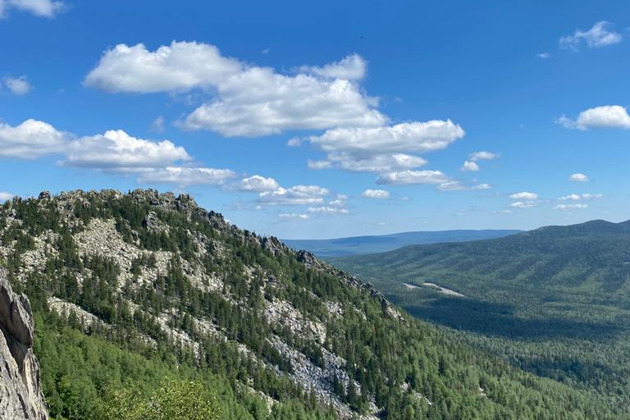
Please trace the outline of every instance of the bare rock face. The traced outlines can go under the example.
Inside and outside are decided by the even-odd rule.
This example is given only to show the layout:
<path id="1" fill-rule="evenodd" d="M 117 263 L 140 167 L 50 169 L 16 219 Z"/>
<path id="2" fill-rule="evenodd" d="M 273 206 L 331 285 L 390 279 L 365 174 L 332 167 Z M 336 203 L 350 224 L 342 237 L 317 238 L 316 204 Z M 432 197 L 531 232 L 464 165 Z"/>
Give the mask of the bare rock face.
<path id="1" fill-rule="evenodd" d="M 44 420 L 48 418 L 47 410 L 44 398 L 40 388 L 39 375 L 39 365 L 32 350 L 34 330 L 31 308 L 28 299 L 23 295 L 18 295 L 13 292 L 4 272 L 0 270 L 0 420 Z"/>

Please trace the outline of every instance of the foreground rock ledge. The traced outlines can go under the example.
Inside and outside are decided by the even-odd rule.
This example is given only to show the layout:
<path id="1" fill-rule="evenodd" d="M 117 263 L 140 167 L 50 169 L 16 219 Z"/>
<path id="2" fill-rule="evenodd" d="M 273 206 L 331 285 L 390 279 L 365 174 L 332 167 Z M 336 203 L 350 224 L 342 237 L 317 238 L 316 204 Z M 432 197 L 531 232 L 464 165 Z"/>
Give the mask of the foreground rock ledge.
<path id="1" fill-rule="evenodd" d="M 33 353 L 33 342 L 34 330 L 32 314 L 29 302 L 26 296 L 14 293 L 4 273 L 0 268 L 0 420 L 18 420 L 29 419 L 44 420 L 48 418 L 46 404 L 40 387 L 39 374 L 39 365 Z"/>

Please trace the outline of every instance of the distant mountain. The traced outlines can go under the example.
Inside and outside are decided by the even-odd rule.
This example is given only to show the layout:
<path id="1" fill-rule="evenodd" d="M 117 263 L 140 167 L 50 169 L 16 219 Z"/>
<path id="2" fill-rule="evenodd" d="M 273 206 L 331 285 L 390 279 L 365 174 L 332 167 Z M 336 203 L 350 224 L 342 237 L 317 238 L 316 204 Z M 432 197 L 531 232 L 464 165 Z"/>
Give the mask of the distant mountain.
<path id="1" fill-rule="evenodd" d="M 109 420 L 116 419 L 176 418 L 169 414 L 147 417 L 145 411 L 165 410 L 180 417 L 229 420 L 322 420 L 511 419 L 611 418 L 620 411 L 597 396 L 555 381 L 542 379 L 456 340 L 443 330 L 416 320 L 398 309 L 372 287 L 302 251 L 294 252 L 275 238 L 259 236 L 228 223 L 220 214 L 200 208 L 190 196 L 139 190 L 126 194 L 108 190 L 100 192 L 67 192 L 55 197 L 43 192 L 37 200 L 15 198 L 0 206 L 0 261 L 12 286 L 29 297 L 35 322 L 34 352 L 41 364 L 42 386 L 52 418 Z"/>
<path id="2" fill-rule="evenodd" d="M 407 232 L 387 235 L 365 236 L 320 240 L 282 240 L 291 248 L 298 250 L 304 249 L 309 251 L 321 258 L 336 257 L 377 253 L 391 251 L 409 245 L 429 244 L 451 242 L 463 242 L 498 238 L 522 232 L 517 230 L 450 230 L 446 231 L 429 231 Z"/>
<path id="3" fill-rule="evenodd" d="M 491 351 L 519 367 L 580 387 L 586 387 L 630 406 L 630 222 L 616 223 L 597 220 L 572 226 L 552 226 L 488 241 L 410 246 L 386 253 L 330 259 L 331 263 L 371 283 L 395 303 L 399 304 L 419 318 L 456 329 L 469 344 Z M 630 408 L 623 417 L 630 418 Z"/>

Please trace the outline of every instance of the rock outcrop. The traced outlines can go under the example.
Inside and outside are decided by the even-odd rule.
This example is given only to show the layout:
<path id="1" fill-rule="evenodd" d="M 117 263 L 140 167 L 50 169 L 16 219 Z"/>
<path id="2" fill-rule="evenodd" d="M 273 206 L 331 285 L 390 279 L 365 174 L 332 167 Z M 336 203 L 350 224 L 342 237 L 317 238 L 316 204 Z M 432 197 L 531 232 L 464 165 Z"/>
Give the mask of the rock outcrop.
<path id="1" fill-rule="evenodd" d="M 45 401 L 40 388 L 39 375 L 39 365 L 33 353 L 33 344 L 34 328 L 31 309 L 28 299 L 23 295 L 18 295 L 13 292 L 4 272 L 0 270 L 0 420 L 21 420 L 29 419 L 44 420 L 48 418 Z"/>

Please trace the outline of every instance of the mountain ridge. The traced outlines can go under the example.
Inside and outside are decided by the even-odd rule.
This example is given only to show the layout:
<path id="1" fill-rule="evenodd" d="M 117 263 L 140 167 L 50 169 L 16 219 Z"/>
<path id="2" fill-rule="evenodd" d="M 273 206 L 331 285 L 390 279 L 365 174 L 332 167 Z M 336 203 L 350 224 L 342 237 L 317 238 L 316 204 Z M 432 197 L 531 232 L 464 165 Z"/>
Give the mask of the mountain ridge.
<path id="1" fill-rule="evenodd" d="M 42 365 L 43 387 L 53 416 L 84 418 L 91 412 L 98 418 L 120 389 L 143 395 L 152 393 L 164 377 L 191 378 L 220 393 L 219 405 L 224 419 L 333 419 L 498 418 L 519 414 L 523 418 L 573 416 L 599 417 L 613 411 L 594 397 L 552 381 L 542 380 L 462 345 L 439 330 L 415 320 L 385 299 L 379 291 L 303 251 L 295 252 L 273 237 L 262 237 L 229 224 L 220 214 L 200 208 L 189 195 L 160 194 L 154 190 L 136 190 L 126 194 L 111 190 L 96 192 L 71 191 L 55 197 L 43 192 L 37 199 L 13 199 L 0 207 L 0 255 L 13 285 L 26 292 L 33 304 L 37 330 L 36 351 Z"/>
<path id="2" fill-rule="evenodd" d="M 335 257 L 383 252 L 389 251 L 409 245 L 454 242 L 460 242 L 491 239 L 523 232 L 517 230 L 480 229 L 482 230 L 457 230 L 404 232 L 382 235 L 369 235 L 318 240 L 302 239 L 282 240 L 290 247 L 296 249 L 307 249 L 322 258 Z"/>

